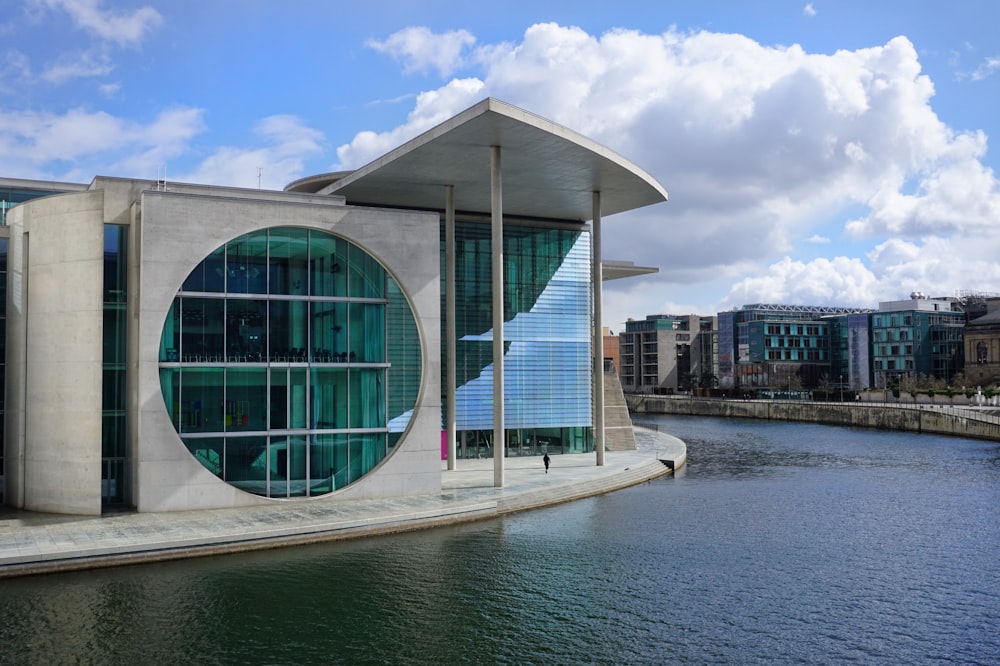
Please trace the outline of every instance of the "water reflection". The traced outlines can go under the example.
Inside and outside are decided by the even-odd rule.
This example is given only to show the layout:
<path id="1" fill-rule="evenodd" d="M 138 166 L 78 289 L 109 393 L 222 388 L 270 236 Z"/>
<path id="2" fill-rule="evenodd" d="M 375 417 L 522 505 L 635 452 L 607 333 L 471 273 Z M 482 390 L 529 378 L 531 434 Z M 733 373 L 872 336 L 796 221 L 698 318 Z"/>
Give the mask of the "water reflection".
<path id="1" fill-rule="evenodd" d="M 532 663 L 743 663 L 804 662 L 923 663 L 939 661 L 1000 662 L 1000 567 L 996 554 L 1000 541 L 995 513 L 1000 489 L 995 443 L 795 424 L 669 418 L 660 425 L 689 442 L 687 472 L 611 494 L 497 520 L 402 535 L 238 555 L 0 582 L 0 663 Z"/>

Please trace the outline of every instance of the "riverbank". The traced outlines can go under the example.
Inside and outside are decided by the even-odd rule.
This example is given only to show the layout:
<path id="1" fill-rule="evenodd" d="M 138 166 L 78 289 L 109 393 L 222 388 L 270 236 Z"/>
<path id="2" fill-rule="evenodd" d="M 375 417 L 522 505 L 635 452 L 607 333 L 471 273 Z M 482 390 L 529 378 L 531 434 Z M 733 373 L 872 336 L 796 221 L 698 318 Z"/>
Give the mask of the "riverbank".
<path id="1" fill-rule="evenodd" d="M 266 507 L 189 512 L 108 514 L 100 517 L 56 515 L 0 510 L 0 578 L 194 557 L 392 533 L 487 518 L 552 505 L 612 491 L 652 480 L 686 464 L 686 447 L 682 441 L 669 435 L 636 428 L 636 451 L 607 451 L 604 466 L 596 467 L 594 454 L 554 455 L 550 472 L 545 474 L 540 456 L 507 458 L 503 488 L 493 488 L 493 459 L 459 461 L 457 470 L 442 469 L 442 491 L 439 495 L 375 500 L 282 502 Z"/>
<path id="2" fill-rule="evenodd" d="M 635 415 L 650 414 L 668 414 L 746 418 L 803 422 L 957 436 L 1000 441 L 1000 419 L 995 410 L 972 407 L 950 407 L 925 404 L 875 403 L 867 402 L 835 403 L 827 402 L 752 400 L 628 394 L 625 398 L 630 412 Z"/>

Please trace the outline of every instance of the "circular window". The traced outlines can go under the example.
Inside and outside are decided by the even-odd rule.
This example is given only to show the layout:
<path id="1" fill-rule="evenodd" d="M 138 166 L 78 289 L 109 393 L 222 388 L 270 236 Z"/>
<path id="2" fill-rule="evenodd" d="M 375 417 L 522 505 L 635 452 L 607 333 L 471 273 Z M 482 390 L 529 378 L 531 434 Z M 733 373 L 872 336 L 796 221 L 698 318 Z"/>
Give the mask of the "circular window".
<path id="1" fill-rule="evenodd" d="M 161 387 L 168 414 L 187 449 L 205 467 L 236 488 L 267 497 L 306 497 L 326 494 L 360 479 L 388 455 L 406 428 L 419 392 L 422 359 L 417 328 L 411 308 L 395 280 L 376 259 L 349 240 L 317 230 L 283 227 L 251 233 L 232 240 L 209 255 L 190 273 L 174 300 L 163 327 L 159 357 Z"/>

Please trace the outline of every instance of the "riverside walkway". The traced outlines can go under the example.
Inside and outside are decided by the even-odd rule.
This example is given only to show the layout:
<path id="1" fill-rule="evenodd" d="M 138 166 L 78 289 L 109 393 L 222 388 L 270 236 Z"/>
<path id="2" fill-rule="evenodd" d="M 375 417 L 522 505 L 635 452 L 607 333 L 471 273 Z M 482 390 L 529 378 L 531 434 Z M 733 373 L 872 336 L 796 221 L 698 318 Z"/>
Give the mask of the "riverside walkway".
<path id="1" fill-rule="evenodd" d="M 384 499 L 337 501 L 284 502 L 262 507 L 159 513 L 122 513 L 99 516 L 71 516 L 0 510 L 0 578 L 219 554 L 389 533 L 494 517 L 605 493 L 654 479 L 682 466 L 686 460 L 686 445 L 672 436 L 636 427 L 636 451 L 606 451 L 604 466 L 596 466 L 594 453 L 553 456 L 550 472 L 545 474 L 540 456 L 506 458 L 504 488 L 493 488 L 493 460 L 458 460 L 458 469 L 449 472 L 442 463 L 442 492 L 434 495 Z"/>

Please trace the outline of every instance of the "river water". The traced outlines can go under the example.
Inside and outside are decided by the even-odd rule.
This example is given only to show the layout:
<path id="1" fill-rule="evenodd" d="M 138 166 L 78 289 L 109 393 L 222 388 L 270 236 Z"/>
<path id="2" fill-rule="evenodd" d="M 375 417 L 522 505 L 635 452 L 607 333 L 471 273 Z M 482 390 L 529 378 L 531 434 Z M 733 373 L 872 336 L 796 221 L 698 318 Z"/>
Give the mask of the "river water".
<path id="1" fill-rule="evenodd" d="M 598 497 L 484 522 L 364 540 L 140 566 L 0 581 L 0 663 L 222 664 L 621 664 L 720 663 L 999 664 L 1000 656 L 1000 443 L 800 424 L 671 416 L 647 419 L 688 442 L 688 467 L 674 476 Z"/>

